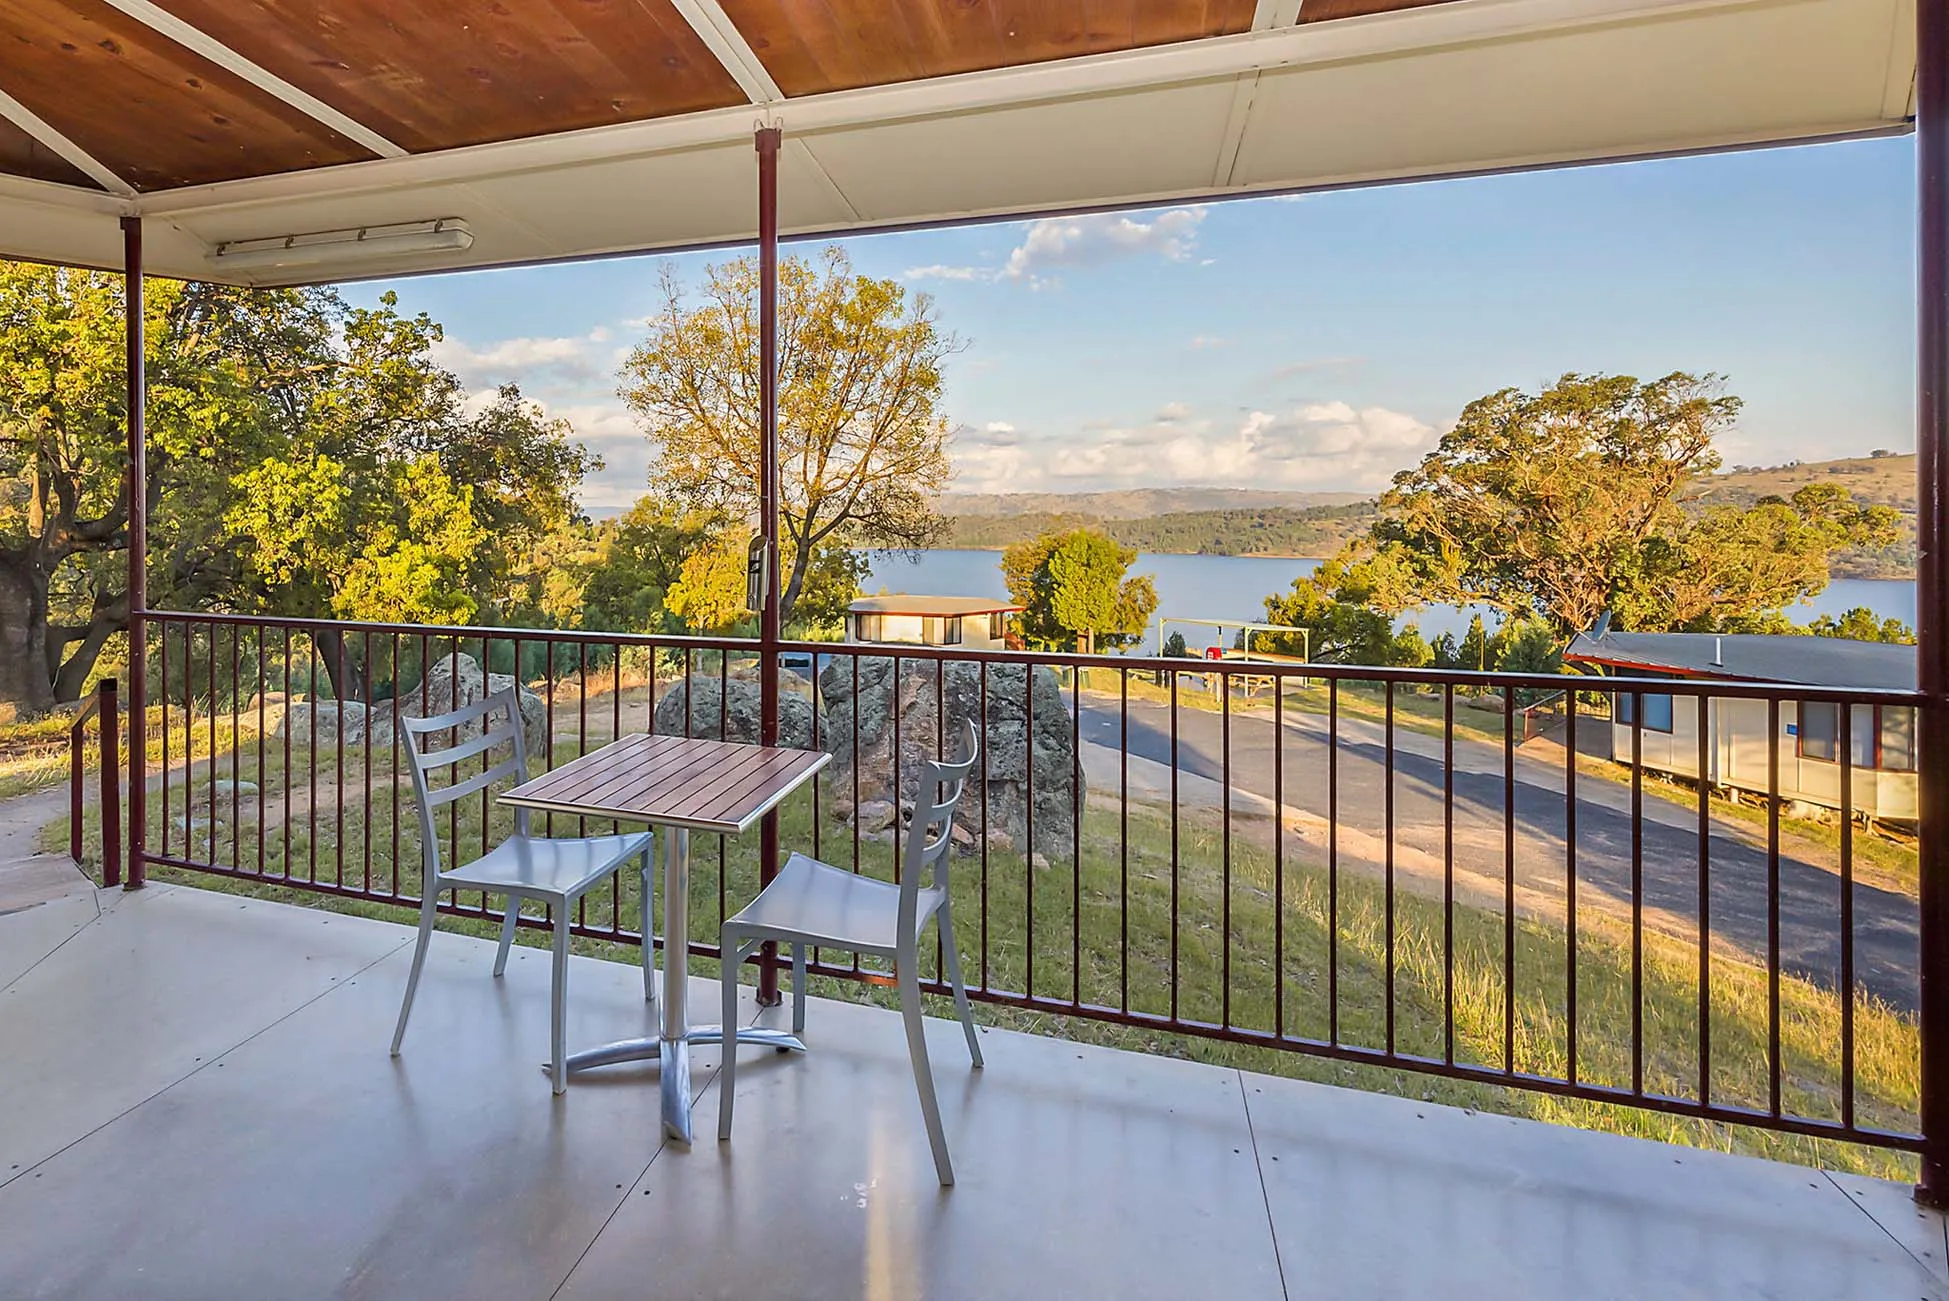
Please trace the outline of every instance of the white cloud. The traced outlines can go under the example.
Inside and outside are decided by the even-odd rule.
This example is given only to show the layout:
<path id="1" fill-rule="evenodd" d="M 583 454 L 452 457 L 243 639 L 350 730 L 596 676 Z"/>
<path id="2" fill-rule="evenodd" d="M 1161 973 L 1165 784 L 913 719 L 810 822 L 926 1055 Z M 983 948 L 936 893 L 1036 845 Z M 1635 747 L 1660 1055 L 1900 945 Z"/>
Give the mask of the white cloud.
<path id="1" fill-rule="evenodd" d="M 1000 274 L 1001 278 L 1040 284 L 1052 269 L 1094 266 L 1123 257 L 1151 254 L 1173 261 L 1187 261 L 1197 246 L 1197 231 L 1207 213 L 1203 207 L 1192 207 L 1163 211 L 1146 221 L 1122 214 L 1098 214 L 1032 221 L 1021 244 L 1012 250 Z"/>
<path id="2" fill-rule="evenodd" d="M 507 382 L 521 383 L 525 388 L 556 384 L 584 384 L 613 376 L 617 363 L 616 348 L 609 347 L 611 332 L 600 325 L 585 335 L 565 337 L 514 337 L 475 346 L 449 335 L 431 349 L 435 360 L 455 372 L 470 389 L 491 388 Z"/>
<path id="3" fill-rule="evenodd" d="M 1412 415 L 1381 407 L 1358 408 L 1339 401 L 1303 404 L 1283 411 L 1251 410 L 1234 423 L 1199 416 L 1179 402 L 1166 405 L 1150 423 L 1054 435 L 1013 431 L 998 437 L 983 430 L 960 430 L 953 449 L 957 487 L 967 491 L 1083 490 L 1167 486 L 1216 486 L 1365 491 L 1381 489 L 1396 471 L 1414 463 L 1436 443 L 1437 430 Z"/>
<path id="4" fill-rule="evenodd" d="M 1016 426 L 1009 422 L 1003 421 L 991 421 L 983 426 L 984 432 L 993 435 L 1013 434 L 1016 430 Z"/>
<path id="5" fill-rule="evenodd" d="M 1038 290 L 1058 283 L 1049 275 L 1054 269 L 1090 267 L 1127 257 L 1151 255 L 1178 262 L 1190 261 L 1197 248 L 1198 229 L 1207 214 L 1203 207 L 1189 207 L 1136 216 L 1111 213 L 1040 219 L 1029 223 L 1021 240 L 999 268 L 964 265 L 933 264 L 908 268 L 902 276 L 910 282 L 929 279 L 970 282 L 1020 282 Z"/>
<path id="6" fill-rule="evenodd" d="M 1197 335 L 1190 340 L 1189 347 L 1195 351 L 1209 350 L 1227 347 L 1231 345 L 1231 340 L 1219 336 L 1203 335 Z"/>
<path id="7" fill-rule="evenodd" d="M 933 264 L 906 269 L 901 277 L 909 281 L 933 279 L 960 281 L 970 281 L 992 278 L 992 274 L 976 267 Z"/>

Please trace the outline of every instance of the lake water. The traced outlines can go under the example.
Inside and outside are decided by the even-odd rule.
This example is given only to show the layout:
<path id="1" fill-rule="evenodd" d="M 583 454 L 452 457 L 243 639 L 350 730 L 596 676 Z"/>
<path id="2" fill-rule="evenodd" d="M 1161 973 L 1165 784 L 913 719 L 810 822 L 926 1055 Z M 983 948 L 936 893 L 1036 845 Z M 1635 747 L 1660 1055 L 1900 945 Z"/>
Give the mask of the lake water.
<path id="1" fill-rule="evenodd" d="M 1141 553 L 1131 572 L 1153 575 L 1159 598 L 1157 617 L 1262 621 L 1266 595 L 1288 590 L 1295 577 L 1312 572 L 1320 562 L 1313 559 L 1209 556 Z M 1000 569 L 1000 552 L 975 550 L 931 550 L 912 560 L 897 554 L 872 553 L 870 574 L 862 586 L 868 594 L 884 591 L 1005 598 L 1007 593 Z M 1820 614 L 1840 614 L 1855 606 L 1866 606 L 1880 617 L 1895 617 L 1912 626 L 1916 616 L 1915 584 L 1910 580 L 1834 580 L 1820 595 L 1788 611 L 1794 622 L 1807 623 Z M 1430 639 L 1451 631 L 1459 638 L 1468 626 L 1471 612 L 1450 607 L 1429 607 L 1409 616 Z M 1215 629 L 1175 625 L 1193 648 L 1215 644 L 1221 634 Z"/>

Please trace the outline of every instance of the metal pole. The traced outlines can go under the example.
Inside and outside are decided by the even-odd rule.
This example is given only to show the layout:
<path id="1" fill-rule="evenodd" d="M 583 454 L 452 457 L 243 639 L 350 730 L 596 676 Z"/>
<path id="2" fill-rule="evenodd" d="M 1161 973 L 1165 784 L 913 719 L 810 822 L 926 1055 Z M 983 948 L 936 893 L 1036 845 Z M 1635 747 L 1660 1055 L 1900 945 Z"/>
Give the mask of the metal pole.
<path id="1" fill-rule="evenodd" d="M 775 747 L 779 738 L 779 642 L 781 638 L 779 578 L 778 316 L 778 255 L 777 182 L 780 129 L 762 126 L 755 135 L 758 166 L 760 286 L 760 397 L 761 409 L 760 494 L 760 529 L 764 544 L 764 576 L 760 631 L 761 744 Z M 780 851 L 778 817 L 776 810 L 766 814 L 761 825 L 760 885 L 771 882 L 777 870 Z M 776 944 L 767 943 L 761 951 L 757 1001 L 762 1007 L 779 1005 Z"/>
<path id="2" fill-rule="evenodd" d="M 125 890 L 141 889 L 146 880 L 145 843 L 146 813 L 146 553 L 148 473 L 146 459 L 146 390 L 142 229 L 140 217 L 124 216 L 121 221 L 124 243 L 128 487 L 129 719 L 128 843 Z"/>
<path id="3" fill-rule="evenodd" d="M 1919 0 L 1917 7 L 1918 309 L 1918 598 L 1917 615 L 1919 688 L 1923 695 L 1918 793 L 1919 800 L 1921 1109 L 1923 1148 L 1916 1200 L 1938 1207 L 1949 1204 L 1949 570 L 1943 549 L 1949 545 L 1949 241 L 1949 0 Z"/>

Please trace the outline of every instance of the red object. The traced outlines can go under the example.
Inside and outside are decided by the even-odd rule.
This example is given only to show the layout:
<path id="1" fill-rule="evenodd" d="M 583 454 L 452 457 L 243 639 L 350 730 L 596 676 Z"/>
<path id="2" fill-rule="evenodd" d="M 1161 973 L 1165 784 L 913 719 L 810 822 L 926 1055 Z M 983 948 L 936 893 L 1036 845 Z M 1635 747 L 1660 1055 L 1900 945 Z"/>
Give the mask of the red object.
<path id="1" fill-rule="evenodd" d="M 1211 660 L 1222 660 L 1224 657 L 1222 646 L 1214 645 L 1206 648 L 1204 654 L 1206 659 Z"/>

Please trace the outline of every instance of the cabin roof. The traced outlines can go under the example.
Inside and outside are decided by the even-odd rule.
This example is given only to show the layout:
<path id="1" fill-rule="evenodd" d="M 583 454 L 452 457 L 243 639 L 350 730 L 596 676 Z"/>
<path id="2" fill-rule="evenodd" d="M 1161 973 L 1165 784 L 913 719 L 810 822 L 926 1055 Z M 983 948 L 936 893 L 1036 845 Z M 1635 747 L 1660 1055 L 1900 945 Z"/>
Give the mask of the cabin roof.
<path id="1" fill-rule="evenodd" d="M 1603 665 L 1627 672 L 1655 672 L 1697 678 L 1778 682 L 1824 687 L 1854 687 L 1913 691 L 1918 683 L 1916 646 L 1806 635 L 1607 632 L 1601 635 L 1581 634 L 1574 638 L 1564 656 L 1567 662 Z"/>

